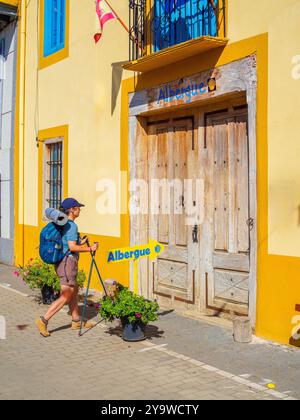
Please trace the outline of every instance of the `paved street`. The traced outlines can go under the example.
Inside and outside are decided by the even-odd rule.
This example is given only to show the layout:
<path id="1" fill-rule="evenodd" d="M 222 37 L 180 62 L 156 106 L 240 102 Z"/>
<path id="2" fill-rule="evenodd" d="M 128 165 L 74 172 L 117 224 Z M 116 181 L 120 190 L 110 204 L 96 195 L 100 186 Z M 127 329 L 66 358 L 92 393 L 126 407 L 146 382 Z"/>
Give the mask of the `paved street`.
<path id="1" fill-rule="evenodd" d="M 106 325 L 101 322 L 93 329 L 80 338 L 77 333 L 69 329 L 69 318 L 66 312 L 61 313 L 55 317 L 49 328 L 52 335 L 49 339 L 44 339 L 39 336 L 33 323 L 36 316 L 44 312 L 44 308 L 38 304 L 33 297 L 27 297 L 17 293 L 8 286 L 8 281 L 13 282 L 10 271 L 1 266 L 0 286 L 0 314 L 5 316 L 7 324 L 7 340 L 0 340 L 0 399 L 98 399 L 156 400 L 165 399 L 180 400 L 197 399 L 277 399 L 300 398 L 299 364 L 300 358 L 300 351 L 266 343 L 258 343 L 243 347 L 246 357 L 242 356 L 240 347 L 231 342 L 231 349 L 226 341 L 230 335 L 230 331 L 201 321 L 190 320 L 173 313 L 162 315 L 157 323 L 148 329 L 148 340 L 140 343 L 126 343 L 119 337 L 120 331 L 115 325 Z M 273 391 L 268 390 L 264 381 L 273 380 L 277 377 L 277 389 Z M 254 367 L 255 359 L 257 365 L 264 365 L 269 377 Z M 218 330 L 220 334 L 215 339 L 215 348 L 212 348 L 212 337 Z M 206 342 L 206 354 L 205 344 L 201 350 L 199 344 L 201 338 Z M 197 334 L 196 342 L 194 337 L 197 329 L 203 334 Z M 258 348 L 261 352 L 259 357 Z"/>

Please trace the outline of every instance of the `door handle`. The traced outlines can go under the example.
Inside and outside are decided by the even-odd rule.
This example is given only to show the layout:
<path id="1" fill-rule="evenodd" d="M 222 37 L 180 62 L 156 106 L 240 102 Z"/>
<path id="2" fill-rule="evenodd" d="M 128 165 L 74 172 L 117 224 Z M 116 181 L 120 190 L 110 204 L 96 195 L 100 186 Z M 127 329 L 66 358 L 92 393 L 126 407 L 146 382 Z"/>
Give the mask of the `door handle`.
<path id="1" fill-rule="evenodd" d="M 180 198 L 182 208 L 183 207 L 184 209 L 185 205 L 185 199 L 183 194 Z"/>
<path id="2" fill-rule="evenodd" d="M 193 236 L 193 243 L 198 243 L 198 227 L 196 224 L 193 229 L 192 238 Z"/>

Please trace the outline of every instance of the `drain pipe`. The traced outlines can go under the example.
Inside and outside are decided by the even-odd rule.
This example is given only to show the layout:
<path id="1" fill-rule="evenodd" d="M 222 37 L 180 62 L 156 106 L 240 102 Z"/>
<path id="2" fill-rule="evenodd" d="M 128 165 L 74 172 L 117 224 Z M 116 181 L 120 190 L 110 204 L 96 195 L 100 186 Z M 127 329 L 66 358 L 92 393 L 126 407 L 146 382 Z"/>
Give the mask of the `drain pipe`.
<path id="1" fill-rule="evenodd" d="M 26 60 L 26 35 L 27 15 L 26 0 L 20 0 L 19 6 L 21 18 L 20 31 L 20 63 L 19 72 L 20 81 L 19 104 L 19 218 L 18 222 L 20 227 L 19 244 L 19 264 L 24 265 L 25 254 L 24 253 L 25 247 L 24 243 L 25 217 L 24 219 L 25 211 L 25 193 L 24 189 L 25 183 L 25 164 L 24 160 L 25 154 L 25 86 L 26 80 L 25 76 Z"/>

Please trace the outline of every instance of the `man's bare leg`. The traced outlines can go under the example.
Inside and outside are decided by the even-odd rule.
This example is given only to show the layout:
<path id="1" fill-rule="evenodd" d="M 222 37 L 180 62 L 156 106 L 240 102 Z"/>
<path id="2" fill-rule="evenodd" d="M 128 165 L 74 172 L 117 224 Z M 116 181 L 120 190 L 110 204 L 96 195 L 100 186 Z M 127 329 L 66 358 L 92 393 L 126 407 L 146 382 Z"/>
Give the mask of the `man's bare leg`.
<path id="1" fill-rule="evenodd" d="M 67 304 L 72 301 L 74 294 L 74 288 L 69 286 L 61 286 L 61 296 L 57 300 L 52 303 L 44 317 L 45 321 L 48 321 Z"/>
<path id="2" fill-rule="evenodd" d="M 81 322 L 79 313 L 78 296 L 78 285 L 75 289 L 75 292 L 73 297 L 70 303 L 69 304 L 70 313 L 72 317 L 72 329 L 75 330 L 79 330 L 82 324 L 86 329 L 88 329 L 93 328 L 94 324 L 88 321 L 85 321 L 85 319 L 81 320 L 83 321 L 81 325 Z"/>
<path id="3" fill-rule="evenodd" d="M 73 321 L 78 321 L 79 319 L 79 314 L 78 295 L 78 286 L 75 286 L 74 290 L 74 294 L 70 303 L 69 304 L 69 308 L 71 316 Z"/>
<path id="4" fill-rule="evenodd" d="M 74 292 L 74 288 L 72 288 L 68 286 L 62 286 L 61 289 L 61 295 L 59 299 L 52 303 L 52 304 L 45 315 L 46 316 L 36 319 L 35 323 L 41 335 L 45 337 L 49 337 L 50 335 L 47 328 L 48 324 L 48 322 L 58 311 L 62 309 L 64 305 L 70 302 L 71 302 Z"/>

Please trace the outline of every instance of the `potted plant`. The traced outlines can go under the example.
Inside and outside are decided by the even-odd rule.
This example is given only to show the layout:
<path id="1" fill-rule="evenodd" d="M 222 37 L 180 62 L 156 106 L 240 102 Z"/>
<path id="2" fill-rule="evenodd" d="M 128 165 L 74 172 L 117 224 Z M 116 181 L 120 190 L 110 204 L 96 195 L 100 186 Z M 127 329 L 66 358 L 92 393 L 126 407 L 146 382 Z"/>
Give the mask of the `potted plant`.
<path id="1" fill-rule="evenodd" d="M 104 320 L 111 321 L 115 319 L 120 319 L 123 327 L 123 337 L 124 341 L 140 341 L 145 339 L 145 327 L 150 322 L 156 321 L 158 318 L 158 314 L 159 306 L 157 302 L 150 301 L 141 296 L 139 296 L 130 291 L 126 288 L 118 284 L 117 290 L 114 296 L 106 296 L 100 301 L 99 308 L 99 313 Z"/>
<path id="2" fill-rule="evenodd" d="M 59 297 L 61 288 L 59 278 L 55 271 L 55 266 L 47 264 L 38 258 L 36 259 L 31 258 L 26 266 L 19 268 L 15 273 L 16 277 L 21 277 L 23 282 L 28 285 L 32 289 L 40 289 L 42 295 L 43 303 L 47 305 L 51 304 L 55 300 Z M 86 277 L 85 273 L 81 270 L 78 274 L 77 281 L 80 288 L 82 288 L 85 282 Z"/>

